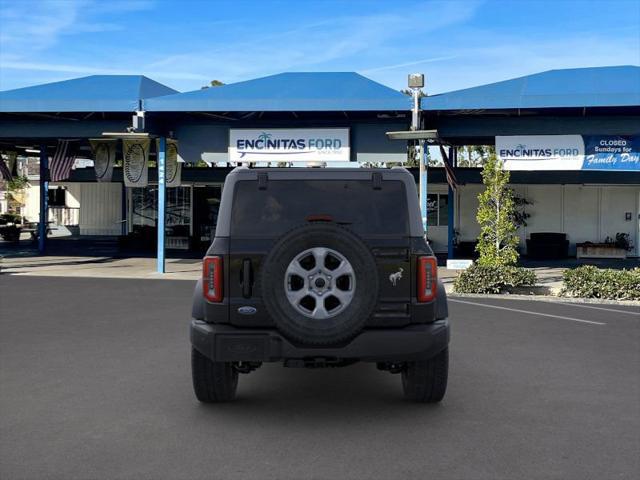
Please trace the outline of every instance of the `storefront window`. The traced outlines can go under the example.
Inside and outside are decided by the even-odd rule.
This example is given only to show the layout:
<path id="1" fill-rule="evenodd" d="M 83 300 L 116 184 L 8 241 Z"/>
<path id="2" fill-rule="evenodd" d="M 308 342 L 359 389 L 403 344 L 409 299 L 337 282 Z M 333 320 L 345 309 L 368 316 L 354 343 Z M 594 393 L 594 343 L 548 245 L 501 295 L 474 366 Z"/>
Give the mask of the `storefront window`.
<path id="1" fill-rule="evenodd" d="M 439 226 L 448 226 L 448 199 L 449 201 L 448 195 L 444 194 L 439 194 Z"/>
<path id="2" fill-rule="evenodd" d="M 427 194 L 427 226 L 438 226 L 438 194 Z"/>
<path id="3" fill-rule="evenodd" d="M 217 222 L 219 207 L 221 196 L 221 186 L 204 186 L 202 187 L 194 187 L 193 195 L 194 201 L 194 238 L 197 249 L 205 250 L 211 243 L 215 234 L 215 229 Z"/>
<path id="4" fill-rule="evenodd" d="M 167 188 L 166 193 L 166 248 L 177 249 L 188 249 L 189 245 L 191 218 L 191 187 L 183 187 Z M 155 185 L 143 188 L 131 188 L 131 218 L 132 232 L 143 237 L 154 236 L 157 225 L 157 196 L 158 190 Z"/>
<path id="5" fill-rule="evenodd" d="M 448 226 L 448 194 L 427 194 L 427 226 Z"/>
<path id="6" fill-rule="evenodd" d="M 157 218 L 157 188 L 153 187 L 148 187 L 144 188 L 131 188 L 131 207 L 132 211 L 131 218 L 132 231 L 136 231 L 141 229 L 141 227 L 155 227 Z"/>

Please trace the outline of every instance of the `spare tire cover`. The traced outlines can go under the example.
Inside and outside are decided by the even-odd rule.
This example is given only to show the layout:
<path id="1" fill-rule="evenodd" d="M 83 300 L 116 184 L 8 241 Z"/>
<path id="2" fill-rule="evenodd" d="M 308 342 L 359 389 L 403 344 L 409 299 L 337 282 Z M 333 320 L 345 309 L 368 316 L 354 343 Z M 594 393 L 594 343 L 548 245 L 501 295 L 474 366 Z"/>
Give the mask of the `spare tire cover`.
<path id="1" fill-rule="evenodd" d="M 277 241 L 266 257 L 262 266 L 260 279 L 263 301 L 268 312 L 281 333 L 293 341 L 310 345 L 327 345 L 341 343 L 353 338 L 362 328 L 377 304 L 379 286 L 376 262 L 371 251 L 362 239 L 345 227 L 329 223 L 315 223 L 302 226 L 290 231 Z"/>

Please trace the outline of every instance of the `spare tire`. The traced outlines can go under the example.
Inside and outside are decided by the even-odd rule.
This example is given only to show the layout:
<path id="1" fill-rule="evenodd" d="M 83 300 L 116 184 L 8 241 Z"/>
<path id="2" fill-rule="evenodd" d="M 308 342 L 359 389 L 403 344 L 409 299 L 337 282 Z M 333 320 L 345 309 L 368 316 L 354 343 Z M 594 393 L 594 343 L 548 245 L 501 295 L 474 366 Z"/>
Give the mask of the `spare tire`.
<path id="1" fill-rule="evenodd" d="M 379 288 L 376 262 L 368 246 L 355 234 L 347 228 L 329 223 L 313 223 L 291 230 L 277 241 L 266 257 L 261 268 L 261 292 L 266 309 L 281 333 L 293 341 L 310 345 L 326 345 L 342 343 L 354 337 L 362 328 L 376 306 Z"/>

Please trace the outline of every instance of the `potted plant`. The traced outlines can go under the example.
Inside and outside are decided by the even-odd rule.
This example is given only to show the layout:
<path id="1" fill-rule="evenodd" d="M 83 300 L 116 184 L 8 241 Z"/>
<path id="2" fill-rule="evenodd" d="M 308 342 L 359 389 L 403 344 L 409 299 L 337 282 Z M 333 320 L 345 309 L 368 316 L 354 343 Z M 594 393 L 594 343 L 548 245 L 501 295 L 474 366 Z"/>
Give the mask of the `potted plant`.
<path id="1" fill-rule="evenodd" d="M 3 240 L 7 241 L 14 242 L 18 241 L 20 236 L 21 230 L 21 217 L 19 214 L 11 213 L 0 214 L 0 235 Z"/>
<path id="2" fill-rule="evenodd" d="M 630 239 L 629 233 L 618 232 L 614 238 L 607 236 L 603 243 L 596 243 L 590 242 L 580 243 L 576 245 L 577 249 L 576 258 L 606 258 L 625 259 L 627 255 L 633 248 Z"/>

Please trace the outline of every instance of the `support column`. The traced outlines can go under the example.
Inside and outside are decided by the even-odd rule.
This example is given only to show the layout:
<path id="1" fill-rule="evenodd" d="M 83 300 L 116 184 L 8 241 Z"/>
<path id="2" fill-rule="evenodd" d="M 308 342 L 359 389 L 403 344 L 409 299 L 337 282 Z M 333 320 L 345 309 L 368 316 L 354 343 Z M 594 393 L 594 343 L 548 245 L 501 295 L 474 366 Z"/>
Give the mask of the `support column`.
<path id="1" fill-rule="evenodd" d="M 420 158 L 420 172 L 419 187 L 420 207 L 423 226 L 426 238 L 427 234 L 427 170 L 428 154 L 426 145 L 423 139 L 419 141 Z"/>
<path id="2" fill-rule="evenodd" d="M 158 193 L 157 230 L 157 273 L 165 273 L 165 226 L 166 204 L 166 138 L 162 136 L 159 140 L 159 146 L 157 154 L 158 189 Z"/>
<path id="3" fill-rule="evenodd" d="M 450 185 L 448 185 L 448 209 L 447 213 L 448 219 L 448 259 L 453 259 L 455 257 L 453 240 L 454 242 L 455 230 L 454 219 L 455 215 L 454 204 L 455 200 L 454 191 Z M 456 147 L 451 147 L 449 153 L 450 166 L 454 169 L 457 164 L 457 152 Z"/>
<path id="4" fill-rule="evenodd" d="M 38 232 L 38 250 L 41 255 L 45 253 L 46 249 L 48 218 L 48 189 L 49 169 L 47 152 L 45 143 L 40 146 L 40 164 L 39 168 L 40 200 L 40 206 Z"/>
<path id="5" fill-rule="evenodd" d="M 127 191 L 124 182 L 124 178 L 121 188 L 121 235 L 124 236 L 128 235 L 128 218 Z"/>

